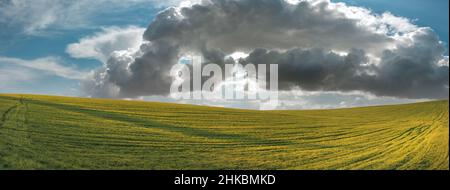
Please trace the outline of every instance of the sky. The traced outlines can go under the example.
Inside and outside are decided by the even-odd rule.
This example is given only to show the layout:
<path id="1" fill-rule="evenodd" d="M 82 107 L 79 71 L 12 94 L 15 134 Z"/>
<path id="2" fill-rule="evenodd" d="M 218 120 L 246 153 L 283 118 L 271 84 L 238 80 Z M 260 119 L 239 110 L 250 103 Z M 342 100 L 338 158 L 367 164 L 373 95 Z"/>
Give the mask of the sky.
<path id="1" fill-rule="evenodd" d="M 446 44 L 448 50 L 449 34 L 449 1 L 447 0 L 389 0 L 344 0 L 335 2 L 344 2 L 350 5 L 361 6 L 368 8 L 378 13 L 380 13 L 388 11 L 396 15 L 408 18 L 414 20 L 414 23 L 420 26 L 427 26 L 433 28 L 439 36 Z"/>
<path id="2" fill-rule="evenodd" d="M 268 55 L 278 64 L 282 63 L 280 83 L 282 101 L 278 109 L 317 109 L 403 103 L 437 99 L 448 99 L 448 53 L 449 19 L 448 0 L 355 0 L 309 1 L 284 4 L 282 0 L 251 1 L 225 0 L 203 5 L 206 9 L 193 8 L 192 4 L 198 3 L 176 0 L 169 1 L 149 0 L 81 0 L 77 1 L 61 0 L 0 0 L 0 93 L 24 93 L 126 99 L 141 99 L 155 101 L 174 101 L 167 96 L 168 82 L 161 73 L 148 74 L 156 70 L 166 71 L 170 64 L 160 65 L 153 64 L 152 60 L 161 60 L 168 63 L 186 49 L 199 53 L 206 57 L 214 55 L 227 55 L 237 51 L 243 51 L 250 56 L 242 58 L 243 63 L 255 60 L 269 60 Z M 183 101 L 187 103 L 252 109 L 258 107 L 252 102 L 203 101 L 199 102 Z M 224 13 L 226 19 L 215 15 L 214 11 Z M 350 68 L 335 66 L 340 65 L 355 65 Z M 320 10 L 321 3 L 330 9 Z M 223 62 L 223 56 L 214 61 Z M 230 31 L 222 33 L 217 28 Z M 335 76 L 335 80 L 325 80 Z M 288 32 L 284 36 L 279 33 Z"/>

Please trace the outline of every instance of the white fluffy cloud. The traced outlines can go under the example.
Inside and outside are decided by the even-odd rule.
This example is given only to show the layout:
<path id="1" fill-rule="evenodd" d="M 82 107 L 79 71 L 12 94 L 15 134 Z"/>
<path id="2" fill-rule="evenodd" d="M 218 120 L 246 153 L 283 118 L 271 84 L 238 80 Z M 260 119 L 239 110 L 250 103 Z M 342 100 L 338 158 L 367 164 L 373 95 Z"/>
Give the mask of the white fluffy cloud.
<path id="1" fill-rule="evenodd" d="M 77 80 L 82 80 L 86 78 L 90 73 L 86 71 L 81 71 L 75 67 L 67 66 L 62 64 L 60 59 L 55 57 L 48 57 L 31 60 L 27 60 L 15 58 L 3 57 L 0 56 L 0 72 L 7 76 L 8 80 L 23 80 L 32 79 L 41 75 L 49 75 L 56 76 L 68 79 Z M 17 73 L 21 73 L 22 71 L 29 74 L 20 74 L 16 75 Z"/>
<path id="2" fill-rule="evenodd" d="M 363 92 L 357 91 L 347 92 L 331 91 L 327 92 L 319 91 L 304 91 L 300 89 L 295 89 L 288 91 L 280 91 L 278 105 L 275 109 L 282 110 L 293 110 L 316 109 L 328 109 L 345 108 L 356 107 L 371 106 L 386 105 L 412 103 L 427 101 L 431 99 L 407 99 L 391 97 L 379 97 Z M 175 102 L 179 103 L 221 107 L 245 109 L 261 109 L 260 101 L 239 100 L 232 101 L 234 100 L 219 99 L 211 100 L 174 100 L 169 97 L 157 96 L 146 96 L 140 98 L 141 100 L 163 102 Z"/>
<path id="3" fill-rule="evenodd" d="M 342 92 L 338 91 L 330 91 L 326 92 L 320 91 L 305 91 L 298 89 L 293 90 L 280 92 L 280 98 L 281 100 L 279 104 L 278 109 L 287 109 L 291 110 L 296 109 L 324 109 L 345 108 L 354 107 L 371 106 L 391 104 L 398 104 L 411 103 L 425 101 L 429 101 L 429 99 L 408 99 L 392 97 L 383 97 L 375 96 L 371 94 L 359 91 Z"/>
<path id="4" fill-rule="evenodd" d="M 104 63 L 106 62 L 113 52 L 122 50 L 133 51 L 137 51 L 142 42 L 142 36 L 145 30 L 144 28 L 134 27 L 136 26 L 124 27 L 126 28 L 112 27 L 104 28 L 102 31 L 97 33 L 92 36 L 85 37 L 79 40 L 79 42 L 68 45 L 66 52 L 71 56 L 75 58 L 91 58 L 99 60 Z"/>

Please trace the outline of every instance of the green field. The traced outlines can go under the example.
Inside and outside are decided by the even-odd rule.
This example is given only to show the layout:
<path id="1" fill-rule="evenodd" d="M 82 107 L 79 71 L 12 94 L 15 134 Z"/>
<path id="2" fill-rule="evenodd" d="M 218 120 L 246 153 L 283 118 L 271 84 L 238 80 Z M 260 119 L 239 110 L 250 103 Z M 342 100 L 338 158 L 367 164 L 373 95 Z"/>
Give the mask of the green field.
<path id="1" fill-rule="evenodd" d="M 399 169 L 449 169 L 449 112 L 448 101 L 440 101 L 402 105 L 330 110 L 278 111 L 253 111 L 161 103 L 73 98 L 29 95 L 0 95 L 0 169 Z"/>

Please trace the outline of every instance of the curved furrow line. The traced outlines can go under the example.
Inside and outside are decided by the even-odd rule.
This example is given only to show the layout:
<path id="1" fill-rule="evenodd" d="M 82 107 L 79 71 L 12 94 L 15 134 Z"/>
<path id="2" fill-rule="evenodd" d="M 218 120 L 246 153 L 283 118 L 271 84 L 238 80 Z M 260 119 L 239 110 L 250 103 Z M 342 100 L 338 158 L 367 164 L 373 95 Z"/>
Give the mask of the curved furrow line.
<path id="1" fill-rule="evenodd" d="M 5 111 L 2 115 L 0 122 L 0 127 L 4 127 L 3 126 L 6 122 L 7 118 L 8 120 L 8 115 L 19 106 L 17 105 L 13 105 L 15 106 L 12 106 Z"/>

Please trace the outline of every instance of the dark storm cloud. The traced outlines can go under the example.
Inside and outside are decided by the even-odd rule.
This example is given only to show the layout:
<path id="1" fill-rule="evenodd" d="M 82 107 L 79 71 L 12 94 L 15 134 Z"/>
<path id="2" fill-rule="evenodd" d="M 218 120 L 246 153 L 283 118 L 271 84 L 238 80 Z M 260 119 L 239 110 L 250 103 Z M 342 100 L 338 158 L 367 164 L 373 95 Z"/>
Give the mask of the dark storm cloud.
<path id="1" fill-rule="evenodd" d="M 395 50 L 387 50 L 383 52 L 380 63 L 376 65 L 366 64 L 369 59 L 364 51 L 360 49 L 353 49 L 346 55 L 341 55 L 322 49 L 292 49 L 285 52 L 271 51 L 264 49 L 259 49 L 252 52 L 246 60 L 241 60 L 241 64 L 251 63 L 268 64 L 279 64 L 279 88 L 282 90 L 289 90 L 295 86 L 300 86 L 303 90 L 316 91 L 352 91 L 356 90 L 368 92 L 381 96 L 390 96 L 404 98 L 448 98 L 449 67 L 445 65 L 441 65 L 435 64 L 440 60 L 444 49 L 437 39 L 429 39 L 429 30 L 425 29 L 412 37 L 415 44 L 410 45 L 406 47 L 400 46 Z"/>
<path id="2" fill-rule="evenodd" d="M 380 96 L 389 96 L 409 98 L 448 98 L 448 58 L 445 65 L 441 65 L 445 50 L 435 33 L 430 28 L 420 28 L 413 25 L 406 19 L 389 15 L 385 16 L 374 15 L 365 9 L 322 1 L 303 1 L 297 4 L 291 4 L 281 0 L 211 0 L 190 7 L 178 8 L 169 8 L 159 14 L 143 34 L 145 41 L 138 52 L 116 53 L 108 61 L 105 68 L 97 72 L 94 78 L 84 85 L 92 96 L 115 97 L 136 97 L 150 95 L 168 95 L 171 79 L 168 75 L 170 69 L 180 57 L 187 53 L 201 54 L 208 62 L 225 63 L 224 56 L 237 51 L 243 51 L 251 54 L 248 58 L 241 60 L 242 63 L 267 64 L 279 64 L 280 90 L 287 90 L 297 86 L 304 90 L 335 91 L 350 91 L 357 90 L 371 93 Z"/>

